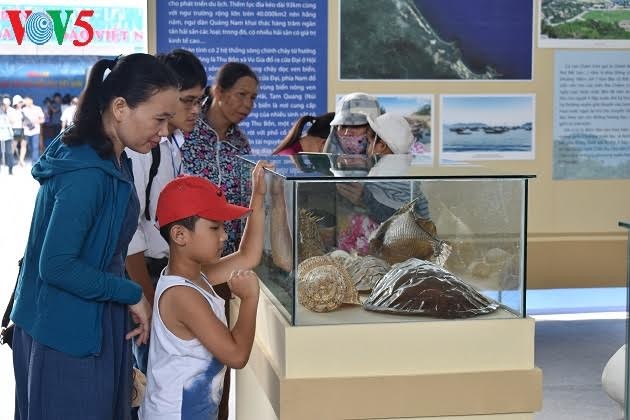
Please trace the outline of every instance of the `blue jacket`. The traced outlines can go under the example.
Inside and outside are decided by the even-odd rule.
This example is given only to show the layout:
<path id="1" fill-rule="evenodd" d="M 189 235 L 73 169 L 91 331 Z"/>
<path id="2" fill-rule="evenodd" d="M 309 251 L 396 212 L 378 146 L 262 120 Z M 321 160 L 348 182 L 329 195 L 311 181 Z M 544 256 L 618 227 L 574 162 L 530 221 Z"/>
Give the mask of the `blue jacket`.
<path id="1" fill-rule="evenodd" d="M 106 272 L 116 247 L 127 206 L 134 189 L 132 184 L 122 178 L 113 161 L 100 158 L 92 147 L 86 145 L 69 147 L 61 142 L 58 137 L 32 169 L 32 175 L 41 185 L 37 196 L 22 269 L 18 282 L 11 319 L 40 343 L 67 354 L 79 357 L 100 353 L 102 339 L 102 320 L 103 302 L 113 301 L 125 304 L 134 304 L 140 301 L 142 294 L 140 286 L 129 279 Z"/>

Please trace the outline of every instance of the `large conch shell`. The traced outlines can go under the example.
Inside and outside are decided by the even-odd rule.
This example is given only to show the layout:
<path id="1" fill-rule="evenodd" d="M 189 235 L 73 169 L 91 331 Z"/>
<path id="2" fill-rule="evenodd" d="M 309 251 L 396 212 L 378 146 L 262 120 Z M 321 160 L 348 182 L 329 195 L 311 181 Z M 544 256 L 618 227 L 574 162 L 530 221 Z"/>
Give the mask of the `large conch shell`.
<path id="1" fill-rule="evenodd" d="M 360 304 L 357 291 L 354 286 L 351 278 L 346 269 L 338 262 L 327 256 L 315 256 L 307 259 L 298 265 L 298 283 L 297 288 L 298 302 L 308 309 L 315 312 L 329 312 L 336 309 L 344 303 L 351 304 Z"/>
<path id="2" fill-rule="evenodd" d="M 499 304 L 483 295 L 473 287 L 469 285 L 442 267 L 428 261 L 414 259 L 410 259 L 404 262 L 394 265 L 390 271 L 379 281 L 368 298 L 364 303 L 364 308 L 373 311 L 409 315 L 421 315 L 439 318 L 466 318 L 491 313 L 498 308 Z"/>
<path id="3" fill-rule="evenodd" d="M 382 256 L 388 263 L 393 264 L 405 261 L 410 258 L 417 258 L 425 260 L 432 260 L 441 267 L 450 255 L 451 246 L 436 236 L 437 232 L 435 225 L 431 220 L 418 217 L 414 210 L 415 199 L 399 209 L 388 219 L 383 222 L 376 231 L 370 235 L 369 243 L 371 252 L 378 256 Z"/>

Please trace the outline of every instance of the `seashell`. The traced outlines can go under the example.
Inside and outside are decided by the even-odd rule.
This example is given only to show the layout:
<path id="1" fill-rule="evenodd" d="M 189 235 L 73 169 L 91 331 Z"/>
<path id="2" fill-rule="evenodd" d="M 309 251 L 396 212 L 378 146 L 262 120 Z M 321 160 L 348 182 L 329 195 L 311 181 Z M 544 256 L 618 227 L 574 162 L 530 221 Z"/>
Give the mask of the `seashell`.
<path id="1" fill-rule="evenodd" d="M 351 256 L 347 251 L 341 250 L 338 249 L 325 254 L 338 262 L 342 264 L 344 264 L 345 260 Z"/>
<path id="2" fill-rule="evenodd" d="M 486 262 L 491 263 L 500 263 L 506 261 L 510 257 L 510 253 L 501 248 L 492 248 L 486 252 L 485 257 Z"/>
<path id="3" fill-rule="evenodd" d="M 311 212 L 302 208 L 299 210 L 298 223 L 299 234 L 298 249 L 298 263 L 314 256 L 321 256 L 325 254 L 325 247 L 321 238 L 317 223 L 319 219 Z"/>
<path id="4" fill-rule="evenodd" d="M 493 312 L 499 307 L 497 303 L 481 294 L 477 290 L 443 268 L 431 262 L 415 259 L 410 259 L 404 262 L 394 265 L 375 287 L 370 295 L 364 303 L 364 309 L 374 311 L 398 314 L 421 315 L 450 319 L 455 318 L 466 318 Z"/>
<path id="5" fill-rule="evenodd" d="M 489 264 L 481 261 L 471 263 L 471 273 L 474 277 L 483 278 L 487 278 L 491 275 L 492 271 L 494 265 Z"/>
<path id="6" fill-rule="evenodd" d="M 358 293 L 353 284 L 350 276 L 344 267 L 329 256 L 317 256 L 310 258 L 299 264 L 298 269 L 298 275 L 299 277 L 297 289 L 298 295 L 298 302 L 309 310 L 316 312 L 329 312 L 339 307 L 344 303 L 353 304 L 360 304 L 358 297 Z"/>
<path id="7" fill-rule="evenodd" d="M 424 219 L 417 216 L 414 210 L 415 199 L 399 209 L 388 219 L 381 224 L 377 230 L 370 235 L 369 243 L 372 253 L 383 257 L 388 263 L 392 264 L 404 261 L 410 258 L 417 258 L 427 260 L 434 258 L 438 265 L 443 265 L 451 251 L 451 246 L 436 237 L 436 226 L 430 219 Z"/>
<path id="8" fill-rule="evenodd" d="M 362 257 L 358 256 L 348 258 L 345 262 L 344 267 L 347 269 L 353 280 L 355 286 L 358 292 L 370 292 L 376 284 L 390 269 L 391 267 L 387 262 L 379 258 L 372 256 L 366 256 Z"/>

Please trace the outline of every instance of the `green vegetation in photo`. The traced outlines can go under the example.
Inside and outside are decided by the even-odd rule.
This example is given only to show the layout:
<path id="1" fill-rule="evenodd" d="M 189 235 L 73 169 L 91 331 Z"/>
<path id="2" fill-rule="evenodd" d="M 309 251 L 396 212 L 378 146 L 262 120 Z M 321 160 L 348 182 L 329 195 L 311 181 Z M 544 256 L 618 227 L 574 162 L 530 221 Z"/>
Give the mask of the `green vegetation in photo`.
<path id="1" fill-rule="evenodd" d="M 608 39 L 612 40 L 619 39 L 619 40 L 630 39 L 630 33 L 622 28 L 616 23 L 605 21 L 588 19 L 583 21 L 576 21 L 555 26 L 550 26 L 543 24 L 542 32 L 546 34 L 551 38 L 560 39 Z"/>
<path id="2" fill-rule="evenodd" d="M 605 22 L 616 23 L 626 20 L 630 20 L 630 10 L 616 10 L 612 11 L 592 11 L 585 14 L 584 18 L 599 21 Z"/>

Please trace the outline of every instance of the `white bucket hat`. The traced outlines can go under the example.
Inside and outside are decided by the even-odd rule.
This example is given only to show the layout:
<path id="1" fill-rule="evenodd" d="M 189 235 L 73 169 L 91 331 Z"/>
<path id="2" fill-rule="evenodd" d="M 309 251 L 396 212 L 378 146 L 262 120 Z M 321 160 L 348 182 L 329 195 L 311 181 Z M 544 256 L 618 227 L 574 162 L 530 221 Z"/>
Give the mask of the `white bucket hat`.
<path id="1" fill-rule="evenodd" d="M 330 124 L 331 126 L 344 125 L 357 126 L 367 124 L 367 117 L 371 116 L 375 118 L 381 113 L 379 104 L 377 98 L 366 93 L 356 92 L 344 96 L 337 104 L 334 118 Z"/>
<path id="2" fill-rule="evenodd" d="M 22 102 L 23 102 L 23 98 L 19 95 L 14 95 L 12 99 L 12 102 L 13 106 L 14 106 Z"/>
<path id="3" fill-rule="evenodd" d="M 387 144 L 393 154 L 405 154 L 409 153 L 410 148 L 413 143 L 414 139 L 409 123 L 403 116 L 391 113 L 386 113 L 374 118 L 368 115 L 367 119 L 370 126 L 380 139 Z"/>

